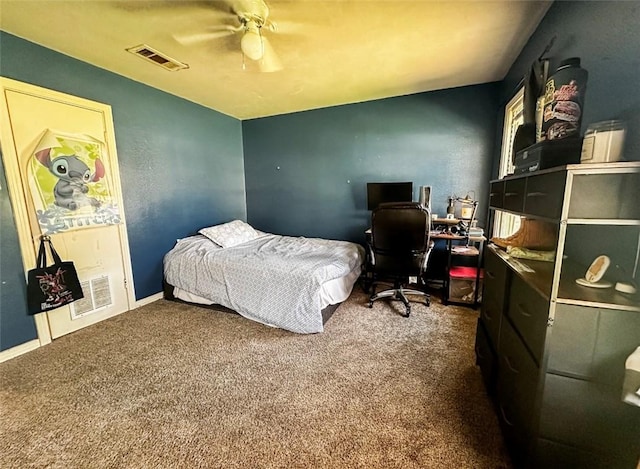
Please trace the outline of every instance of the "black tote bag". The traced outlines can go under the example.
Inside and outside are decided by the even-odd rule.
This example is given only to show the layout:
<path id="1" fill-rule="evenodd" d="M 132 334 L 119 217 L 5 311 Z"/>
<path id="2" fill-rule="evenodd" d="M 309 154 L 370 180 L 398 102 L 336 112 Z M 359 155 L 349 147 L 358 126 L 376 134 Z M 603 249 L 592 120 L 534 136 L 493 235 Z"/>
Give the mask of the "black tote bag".
<path id="1" fill-rule="evenodd" d="M 62 262 L 51 241 L 48 237 L 41 237 L 36 267 L 28 272 L 28 278 L 27 293 L 29 314 L 35 314 L 51 310 L 83 298 L 83 293 L 74 264 L 70 261 Z M 45 242 L 48 243 L 54 263 L 48 267 Z"/>

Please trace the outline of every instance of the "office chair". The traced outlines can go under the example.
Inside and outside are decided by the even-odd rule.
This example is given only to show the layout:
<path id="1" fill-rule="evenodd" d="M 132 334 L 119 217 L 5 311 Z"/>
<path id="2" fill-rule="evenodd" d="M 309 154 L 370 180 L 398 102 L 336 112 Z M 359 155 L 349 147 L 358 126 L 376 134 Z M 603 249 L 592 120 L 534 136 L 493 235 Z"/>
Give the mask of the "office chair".
<path id="1" fill-rule="evenodd" d="M 372 291 L 368 306 L 372 307 L 374 301 L 384 298 L 400 301 L 405 305 L 406 310 L 405 317 L 410 317 L 411 307 L 407 295 L 417 295 L 424 298 L 426 305 L 430 306 L 430 296 L 424 291 L 403 287 L 408 281 L 410 276 L 417 276 L 419 285 L 424 286 L 423 277 L 432 247 L 430 236 L 430 215 L 429 210 L 418 203 L 408 202 L 381 204 L 372 214 L 370 253 L 370 270 L 373 274 Z M 388 279 L 393 282 L 393 288 L 384 290 L 376 294 L 376 283 L 389 283 Z"/>

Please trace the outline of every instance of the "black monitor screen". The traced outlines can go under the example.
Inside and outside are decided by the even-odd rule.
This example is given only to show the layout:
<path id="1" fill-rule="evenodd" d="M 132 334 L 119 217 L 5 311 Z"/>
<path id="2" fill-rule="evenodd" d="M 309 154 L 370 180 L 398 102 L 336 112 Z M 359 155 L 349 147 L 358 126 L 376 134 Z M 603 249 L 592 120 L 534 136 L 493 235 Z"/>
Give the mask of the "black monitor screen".
<path id="1" fill-rule="evenodd" d="M 386 183 L 367 183 L 367 194 L 368 210 L 375 210 L 381 203 L 400 202 L 411 202 L 413 199 L 413 182 L 388 182 Z"/>

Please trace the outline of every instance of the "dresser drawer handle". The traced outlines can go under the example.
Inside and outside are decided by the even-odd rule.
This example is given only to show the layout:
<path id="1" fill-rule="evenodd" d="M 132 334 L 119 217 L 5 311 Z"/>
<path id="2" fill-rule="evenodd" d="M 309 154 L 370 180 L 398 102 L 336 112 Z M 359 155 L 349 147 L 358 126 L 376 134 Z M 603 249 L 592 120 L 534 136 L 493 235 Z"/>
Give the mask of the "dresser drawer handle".
<path id="1" fill-rule="evenodd" d="M 546 197 L 547 195 L 547 193 L 543 192 L 532 192 L 527 194 L 527 197 Z"/>
<path id="2" fill-rule="evenodd" d="M 505 361 L 510 370 L 517 374 L 519 374 L 520 373 L 518 369 L 514 368 L 512 364 L 507 355 L 505 355 L 504 358 Z"/>
<path id="3" fill-rule="evenodd" d="M 532 314 L 528 312 L 525 306 L 521 304 L 518 304 L 517 307 L 521 315 L 529 318 L 530 316 L 531 318 Z"/>
<path id="4" fill-rule="evenodd" d="M 475 349 L 476 354 L 478 357 L 479 358 L 483 359 L 487 357 L 481 352 L 481 348 L 478 346 L 476 346 Z"/>
<path id="5" fill-rule="evenodd" d="M 495 279 L 496 278 L 494 274 L 491 271 L 485 270 L 485 275 L 489 278 L 491 279 Z"/>
<path id="6" fill-rule="evenodd" d="M 510 421 L 506 415 L 506 413 L 502 405 L 500 403 L 500 410 L 502 417 L 506 424 L 507 424 L 512 427 L 516 426 Z"/>
<path id="7" fill-rule="evenodd" d="M 506 197 L 511 197 L 518 196 L 521 194 L 517 192 L 507 192 L 503 195 Z"/>
<path id="8" fill-rule="evenodd" d="M 483 313 L 483 316 L 487 318 L 490 321 L 494 320 L 493 319 L 493 317 L 489 308 L 485 308 L 482 313 Z"/>

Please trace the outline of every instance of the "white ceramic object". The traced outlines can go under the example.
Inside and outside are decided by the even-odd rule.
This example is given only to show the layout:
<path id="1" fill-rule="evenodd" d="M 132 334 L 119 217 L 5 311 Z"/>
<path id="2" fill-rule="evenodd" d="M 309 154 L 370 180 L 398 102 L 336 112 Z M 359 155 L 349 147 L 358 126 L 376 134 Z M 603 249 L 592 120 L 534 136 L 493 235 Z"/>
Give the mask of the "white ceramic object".
<path id="1" fill-rule="evenodd" d="M 599 282 L 604 275 L 608 268 L 610 264 L 610 258 L 604 255 L 600 255 L 594 260 L 588 269 L 585 275 L 585 278 L 588 282 L 595 283 Z"/>
<path id="2" fill-rule="evenodd" d="M 584 278 L 580 278 L 575 280 L 578 285 L 589 287 L 592 288 L 599 288 L 603 289 L 605 288 L 609 288 L 613 285 L 611 284 L 613 283 L 605 281 L 597 282 L 591 282 L 587 280 Z"/>
<path id="3" fill-rule="evenodd" d="M 614 289 L 622 293 L 630 294 L 634 295 L 637 291 L 637 290 L 634 285 L 624 282 L 617 282 Z"/>

